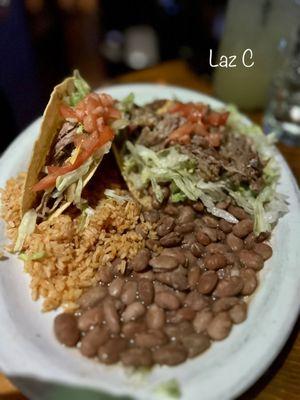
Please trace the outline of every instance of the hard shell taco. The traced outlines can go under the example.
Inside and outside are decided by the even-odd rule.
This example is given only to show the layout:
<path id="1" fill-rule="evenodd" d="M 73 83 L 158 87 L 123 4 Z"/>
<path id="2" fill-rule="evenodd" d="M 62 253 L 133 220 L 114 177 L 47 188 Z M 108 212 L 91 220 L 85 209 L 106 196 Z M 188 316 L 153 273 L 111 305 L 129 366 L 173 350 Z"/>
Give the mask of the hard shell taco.
<path id="1" fill-rule="evenodd" d="M 78 71 L 75 71 L 73 76 L 66 79 L 54 88 L 44 113 L 39 136 L 35 143 L 24 187 L 21 210 L 22 214 L 22 222 L 19 229 L 19 236 L 15 247 L 15 251 L 19 250 L 26 234 L 33 230 L 37 219 L 42 221 L 59 215 L 72 205 L 83 211 L 87 204 L 86 200 L 82 199 L 82 191 L 95 172 L 105 154 L 109 152 L 114 135 L 112 123 L 120 118 L 121 113 L 115 106 L 115 102 L 110 95 L 92 92 L 86 81 L 82 79 Z"/>

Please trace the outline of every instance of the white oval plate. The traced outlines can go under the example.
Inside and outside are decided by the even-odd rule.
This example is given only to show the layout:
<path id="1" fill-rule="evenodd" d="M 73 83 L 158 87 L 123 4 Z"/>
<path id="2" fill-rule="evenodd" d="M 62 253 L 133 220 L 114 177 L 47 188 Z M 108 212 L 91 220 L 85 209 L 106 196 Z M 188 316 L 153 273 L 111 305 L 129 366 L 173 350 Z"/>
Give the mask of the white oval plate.
<path id="1" fill-rule="evenodd" d="M 226 340 L 214 344 L 205 354 L 176 367 L 155 367 L 146 379 L 139 383 L 119 366 L 107 367 L 82 357 L 78 351 L 62 347 L 54 337 L 52 327 L 55 312 L 44 314 L 40 313 L 40 303 L 31 301 L 28 276 L 22 271 L 22 262 L 13 256 L 0 264 L 0 369 L 13 379 L 30 399 L 47 399 L 76 398 L 93 399 L 106 398 L 103 392 L 119 395 L 128 395 L 137 399 L 153 400 L 159 398 L 154 392 L 155 386 L 175 377 L 179 382 L 184 400 L 193 400 L 200 398 L 207 400 L 232 399 L 244 391 L 257 380 L 270 364 L 282 347 L 292 328 L 299 311 L 300 273 L 299 262 L 300 211 L 298 187 L 284 159 L 276 151 L 276 156 L 281 166 L 282 176 L 279 190 L 287 195 L 289 200 L 289 213 L 281 219 L 272 236 L 273 256 L 266 264 L 261 274 L 261 284 L 250 305 L 248 318 L 242 325 L 236 326 Z M 137 102 L 141 104 L 159 98 L 171 98 L 175 96 L 184 101 L 202 101 L 218 107 L 223 104 L 200 93 L 177 87 L 146 84 L 108 86 L 103 90 L 118 98 L 122 98 L 132 91 L 135 95 Z M 0 162 L 0 187 L 4 186 L 7 179 L 14 176 L 20 171 L 25 170 L 34 140 L 37 136 L 40 122 L 39 118 L 25 130 L 10 146 L 2 156 Z M 72 390 L 72 388 L 84 387 L 97 392 Z M 0 237 L 2 244 L 5 240 L 2 222 Z"/>

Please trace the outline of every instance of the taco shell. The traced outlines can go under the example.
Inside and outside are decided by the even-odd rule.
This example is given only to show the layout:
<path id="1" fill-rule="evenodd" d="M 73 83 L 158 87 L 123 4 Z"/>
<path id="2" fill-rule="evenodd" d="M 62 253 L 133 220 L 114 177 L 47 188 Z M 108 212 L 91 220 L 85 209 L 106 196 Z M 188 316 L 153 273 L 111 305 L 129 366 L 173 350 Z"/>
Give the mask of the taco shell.
<path id="1" fill-rule="evenodd" d="M 21 210 L 22 216 L 30 209 L 34 206 L 38 194 L 34 192 L 30 189 L 38 182 L 40 174 L 45 165 L 47 158 L 57 134 L 64 121 L 63 117 L 60 114 L 59 109 L 63 102 L 63 98 L 73 91 L 74 85 L 74 77 L 69 77 L 60 84 L 55 87 L 52 93 L 48 104 L 44 112 L 39 136 L 36 141 L 33 150 L 23 190 L 22 205 Z"/>

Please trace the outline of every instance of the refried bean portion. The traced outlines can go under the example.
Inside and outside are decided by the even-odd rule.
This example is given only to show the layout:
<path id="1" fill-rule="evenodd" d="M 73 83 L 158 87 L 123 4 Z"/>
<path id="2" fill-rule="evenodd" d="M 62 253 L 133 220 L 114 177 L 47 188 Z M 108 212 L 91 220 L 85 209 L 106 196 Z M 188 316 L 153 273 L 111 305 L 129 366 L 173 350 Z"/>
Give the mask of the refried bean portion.
<path id="1" fill-rule="evenodd" d="M 224 208 L 234 207 L 235 215 L 239 215 L 239 223 L 233 224 L 208 214 L 200 202 L 190 202 L 171 204 L 166 196 L 163 204 L 155 209 L 142 211 L 143 219 L 155 226 L 156 238 L 150 237 L 138 229 L 138 234 L 145 240 L 144 245 L 126 265 L 126 270 L 121 273 L 116 268 L 118 260 L 109 267 L 99 269 L 99 282 L 92 288 L 87 290 L 78 300 L 79 309 L 73 314 L 62 313 L 54 320 L 54 331 L 58 340 L 66 346 L 77 346 L 82 355 L 97 359 L 104 364 L 113 364 L 120 361 L 125 366 L 177 365 L 204 352 L 213 342 L 225 339 L 235 324 L 242 323 L 247 317 L 247 297 L 254 292 L 258 284 L 257 272 L 262 268 L 264 263 L 272 254 L 272 249 L 264 240 L 264 234 L 256 238 L 253 234 L 253 222 L 248 215 L 229 201 L 224 204 Z"/>

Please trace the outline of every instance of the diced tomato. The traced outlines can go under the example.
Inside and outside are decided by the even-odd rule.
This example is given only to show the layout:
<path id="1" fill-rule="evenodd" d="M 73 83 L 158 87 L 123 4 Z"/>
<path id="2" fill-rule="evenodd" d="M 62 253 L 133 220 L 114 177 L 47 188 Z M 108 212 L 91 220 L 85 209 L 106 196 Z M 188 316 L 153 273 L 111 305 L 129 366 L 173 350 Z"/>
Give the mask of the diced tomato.
<path id="1" fill-rule="evenodd" d="M 110 108 L 108 112 L 108 118 L 111 119 L 117 119 L 121 118 L 121 114 L 120 111 L 115 108 Z"/>
<path id="2" fill-rule="evenodd" d="M 60 108 L 61 115 L 66 119 L 71 118 L 83 124 L 86 133 L 74 136 L 74 143 L 76 147 L 80 146 L 80 150 L 74 163 L 61 166 L 48 166 L 48 175 L 39 181 L 32 189 L 35 192 L 53 187 L 58 176 L 62 176 L 78 168 L 97 150 L 109 141 L 113 140 L 114 136 L 114 132 L 108 125 L 109 121 L 120 118 L 121 116 L 120 111 L 113 106 L 115 102 L 111 96 L 104 94 L 91 93 L 82 100 L 73 108 L 63 104 Z"/>
<path id="3" fill-rule="evenodd" d="M 197 123 L 194 126 L 194 133 L 200 136 L 206 137 L 209 133 L 206 128 L 201 121 Z"/>
<path id="4" fill-rule="evenodd" d="M 194 124 L 190 122 L 186 122 L 186 123 L 182 125 L 171 133 L 168 138 L 167 141 L 167 143 L 174 142 L 183 143 L 181 144 L 187 143 L 186 140 L 190 135 L 193 131 L 194 127 Z"/>
<path id="5" fill-rule="evenodd" d="M 217 127 L 226 124 L 229 114 L 228 112 L 219 113 L 217 112 L 210 112 L 205 118 L 205 122 L 210 125 Z"/>
<path id="6" fill-rule="evenodd" d="M 165 143 L 176 142 L 184 144 L 189 142 L 192 134 L 195 134 L 206 137 L 210 137 L 209 144 L 213 147 L 218 147 L 221 142 L 221 133 L 211 134 L 210 132 L 210 128 L 225 125 L 229 114 L 228 112 L 221 112 L 209 111 L 209 106 L 199 103 L 182 103 L 178 102 L 168 111 L 172 113 L 177 113 L 186 118 L 187 122 L 183 125 L 171 133 Z"/>
<path id="7" fill-rule="evenodd" d="M 92 132 L 97 129 L 96 118 L 90 113 L 91 114 L 87 114 L 83 119 L 83 123 L 84 127 L 87 132 Z"/>
<path id="8" fill-rule="evenodd" d="M 50 188 L 54 186 L 56 181 L 57 175 L 55 174 L 50 174 L 41 179 L 39 182 L 32 187 L 32 191 L 36 192 Z"/>
<path id="9" fill-rule="evenodd" d="M 68 106 L 64 104 L 63 103 L 60 107 L 60 112 L 64 119 L 70 118 L 77 119 L 77 115 L 75 111 L 75 110 Z"/>

